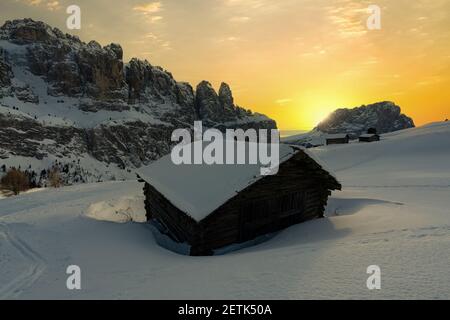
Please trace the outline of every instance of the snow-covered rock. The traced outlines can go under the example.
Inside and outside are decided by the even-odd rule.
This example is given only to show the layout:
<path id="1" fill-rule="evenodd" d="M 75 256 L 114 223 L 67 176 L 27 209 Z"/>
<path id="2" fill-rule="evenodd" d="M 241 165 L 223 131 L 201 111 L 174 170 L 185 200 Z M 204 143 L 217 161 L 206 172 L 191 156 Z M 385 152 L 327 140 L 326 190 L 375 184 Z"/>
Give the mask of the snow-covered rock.
<path id="1" fill-rule="evenodd" d="M 401 108 L 392 102 L 380 102 L 372 104 L 358 107 L 352 109 L 342 108 L 335 111 L 315 127 L 312 131 L 283 139 L 284 142 L 288 143 L 301 145 L 309 147 L 314 146 L 323 145 L 327 136 L 331 134 L 348 134 L 351 139 L 355 139 L 372 128 L 376 129 L 378 134 L 382 134 L 415 127 L 413 119 L 401 113 Z"/>
<path id="2" fill-rule="evenodd" d="M 366 133 L 369 128 L 373 128 L 377 129 L 377 132 L 382 134 L 414 127 L 414 123 L 412 119 L 401 113 L 400 107 L 391 102 L 381 102 L 359 107 L 351 109 L 344 108 L 336 110 L 316 127 L 315 130 L 327 133 L 346 133 L 353 137 L 356 137 L 363 133 Z"/>

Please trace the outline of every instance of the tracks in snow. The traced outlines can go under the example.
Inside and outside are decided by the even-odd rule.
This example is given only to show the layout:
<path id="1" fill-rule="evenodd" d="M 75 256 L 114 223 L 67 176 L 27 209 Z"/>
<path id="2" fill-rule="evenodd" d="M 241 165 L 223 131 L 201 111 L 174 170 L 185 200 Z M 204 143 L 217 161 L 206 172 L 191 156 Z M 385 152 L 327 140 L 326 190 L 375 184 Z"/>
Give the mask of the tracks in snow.
<path id="1" fill-rule="evenodd" d="M 27 260 L 27 268 L 15 278 L 0 287 L 0 299 L 13 299 L 18 297 L 26 289 L 30 287 L 39 279 L 46 267 L 44 259 L 25 242 L 17 236 L 12 233 L 7 225 L 0 222 L 0 233 L 4 235 L 7 243 L 11 245 L 15 249 Z"/>

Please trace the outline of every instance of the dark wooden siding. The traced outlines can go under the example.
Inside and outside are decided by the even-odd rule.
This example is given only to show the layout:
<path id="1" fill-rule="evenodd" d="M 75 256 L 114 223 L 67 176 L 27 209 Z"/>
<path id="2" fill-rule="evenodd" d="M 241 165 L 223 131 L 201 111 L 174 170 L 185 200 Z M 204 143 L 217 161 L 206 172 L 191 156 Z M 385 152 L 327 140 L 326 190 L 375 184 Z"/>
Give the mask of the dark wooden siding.
<path id="1" fill-rule="evenodd" d="M 380 136 L 378 135 L 374 135 L 370 137 L 359 137 L 359 141 L 362 142 L 371 142 L 380 141 Z"/>
<path id="2" fill-rule="evenodd" d="M 332 138 L 326 139 L 326 143 L 327 145 L 340 144 L 347 144 L 349 143 L 349 139 L 348 137 L 346 138 Z"/>
<path id="3" fill-rule="evenodd" d="M 197 229 L 199 225 L 191 218 L 172 204 L 154 188 L 146 182 L 144 187 L 145 201 L 145 205 L 147 220 L 156 219 L 170 231 L 170 236 L 179 242 L 194 242 L 195 238 L 198 233 Z"/>

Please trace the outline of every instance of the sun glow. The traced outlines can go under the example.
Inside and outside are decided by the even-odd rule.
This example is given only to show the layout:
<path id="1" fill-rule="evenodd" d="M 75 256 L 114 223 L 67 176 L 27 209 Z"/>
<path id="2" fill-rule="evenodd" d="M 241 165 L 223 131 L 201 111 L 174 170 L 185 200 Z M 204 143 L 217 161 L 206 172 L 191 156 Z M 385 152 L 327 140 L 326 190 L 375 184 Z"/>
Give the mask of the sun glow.
<path id="1" fill-rule="evenodd" d="M 236 104 L 267 115 L 276 121 L 279 128 L 285 130 L 309 130 L 337 108 L 352 107 L 383 101 L 393 101 L 402 108 L 402 112 L 412 117 L 417 125 L 450 118 L 450 0 L 428 1 L 423 0 L 412 6 L 403 1 L 378 0 L 377 4 L 382 8 L 382 30 L 368 30 L 366 23 L 369 16 L 366 2 L 353 0 L 291 1 L 252 0 L 194 1 L 146 1 L 124 0 L 108 8 L 108 14 L 97 15 L 105 9 L 106 0 L 86 1 L 83 7 L 83 23 L 87 26 L 72 32 L 84 41 L 96 40 L 104 46 L 112 42 L 122 44 L 125 62 L 134 57 L 145 59 L 170 71 L 176 80 L 189 82 L 195 87 L 201 80 L 209 80 L 217 90 L 223 80 L 231 86 Z M 45 5 L 48 1 L 29 0 L 25 1 L 3 0 L 0 12 L 0 22 L 30 16 L 65 30 L 65 19 L 61 19 L 61 10 L 50 11 Z M 246 2 L 257 3 L 254 7 Z M 152 25 L 149 32 L 149 21 Z"/>
<path id="2" fill-rule="evenodd" d="M 330 113 L 330 109 L 334 109 L 331 107 L 329 108 L 311 108 L 311 123 L 316 124 L 316 125 L 327 118 L 331 112 Z"/>
<path id="3" fill-rule="evenodd" d="M 298 108 L 297 117 L 302 117 L 306 127 L 310 128 L 315 126 L 328 117 L 337 107 L 346 105 L 350 102 L 341 100 L 343 99 L 339 97 L 327 96 L 323 93 L 318 93 L 316 94 L 307 94 L 302 96 L 300 107 Z"/>

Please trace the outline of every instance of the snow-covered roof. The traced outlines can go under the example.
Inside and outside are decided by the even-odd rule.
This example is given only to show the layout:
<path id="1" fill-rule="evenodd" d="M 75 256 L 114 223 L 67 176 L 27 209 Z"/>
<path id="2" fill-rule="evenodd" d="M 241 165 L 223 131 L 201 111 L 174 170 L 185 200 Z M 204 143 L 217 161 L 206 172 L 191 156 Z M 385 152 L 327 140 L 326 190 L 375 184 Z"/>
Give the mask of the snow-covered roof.
<path id="1" fill-rule="evenodd" d="M 322 169 L 328 172 L 328 174 L 332 177 L 337 181 L 338 181 L 338 178 L 330 167 L 325 161 L 321 159 L 315 154 L 311 151 L 313 149 L 308 149 L 303 147 L 293 146 L 294 148 L 298 148 L 301 150 L 318 164 L 319 164 Z"/>
<path id="2" fill-rule="evenodd" d="M 328 134 L 326 135 L 326 139 L 344 139 L 349 135 L 345 133 L 341 134 Z"/>
<path id="3" fill-rule="evenodd" d="M 370 138 L 378 135 L 376 134 L 363 134 L 359 136 L 362 138 Z"/>
<path id="4" fill-rule="evenodd" d="M 137 173 L 142 178 L 155 188 L 168 200 L 175 206 L 190 216 L 197 221 L 201 221 L 216 209 L 233 197 L 240 191 L 262 178 L 260 170 L 262 166 L 261 164 L 243 164 L 235 165 L 227 164 L 223 165 L 217 164 L 210 165 L 204 164 L 195 165 L 185 164 L 178 165 L 174 164 L 170 154 L 146 167 L 140 168 Z M 285 144 L 279 144 L 280 164 L 286 161 L 301 150 L 318 162 L 317 158 L 301 148 L 295 147 L 295 148 Z M 192 148 L 192 144 L 184 147 L 185 148 Z M 248 142 L 246 150 L 248 155 Z M 273 145 L 266 145 L 270 148 Z"/>

